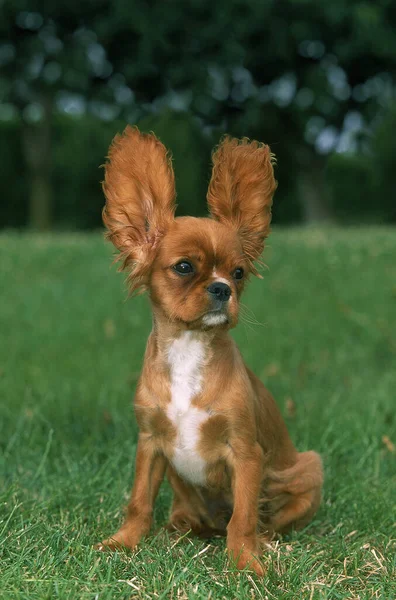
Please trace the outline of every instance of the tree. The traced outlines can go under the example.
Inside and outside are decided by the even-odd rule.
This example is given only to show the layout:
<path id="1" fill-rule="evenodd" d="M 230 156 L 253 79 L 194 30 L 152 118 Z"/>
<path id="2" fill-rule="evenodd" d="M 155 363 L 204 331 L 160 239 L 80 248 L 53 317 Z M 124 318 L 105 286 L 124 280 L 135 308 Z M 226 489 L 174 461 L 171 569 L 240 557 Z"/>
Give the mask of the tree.
<path id="1" fill-rule="evenodd" d="M 328 220 L 334 216 L 324 177 L 328 154 L 335 150 L 367 150 L 364 132 L 371 131 L 394 98 L 396 66 L 396 4 L 390 0 L 335 0 L 329 3 L 310 0 L 171 0 L 135 0 L 97 0 L 94 5 L 87 0 L 49 1 L 4 0 L 0 22 L 0 60 L 3 64 L 0 85 L 0 101 L 9 103 L 18 113 L 23 124 L 24 155 L 31 177 L 31 223 L 44 229 L 50 221 L 52 189 L 50 185 L 52 129 L 51 117 L 55 109 L 69 112 L 86 110 L 101 118 L 110 120 L 116 116 L 135 123 L 145 116 L 156 115 L 167 108 L 191 113 L 214 138 L 226 131 L 238 136 L 245 135 L 268 141 L 279 158 L 279 176 L 285 197 L 298 196 L 301 215 L 308 221 Z"/>
<path id="2" fill-rule="evenodd" d="M 88 102 L 93 97 L 99 98 L 108 92 L 107 81 L 112 73 L 112 67 L 108 62 L 102 48 L 97 44 L 95 33 L 84 25 L 91 17 L 91 5 L 87 2 L 33 2 L 6 0 L 1 5 L 0 26 L 0 61 L 2 67 L 0 81 L 0 102 L 14 112 L 21 123 L 21 138 L 23 154 L 30 180 L 30 223 L 32 227 L 43 230 L 50 227 L 52 220 L 53 191 L 51 184 L 52 156 L 52 127 L 54 110 L 63 103 L 65 110 L 72 113 L 80 105 Z M 106 11 L 107 2 L 99 0 L 95 4 L 98 13 Z"/>
<path id="3" fill-rule="evenodd" d="M 336 149 L 352 149 L 359 142 L 358 133 L 373 126 L 379 112 L 386 108 L 394 92 L 396 68 L 396 4 L 390 0 L 336 0 L 332 2 L 318 2 L 314 0 L 230 0 L 219 2 L 208 0 L 174 0 L 168 4 L 160 0 L 130 4 L 122 0 L 114 0 L 109 11 L 109 21 L 98 29 L 99 40 L 107 49 L 111 61 L 125 76 L 128 84 L 134 91 L 139 104 L 157 105 L 161 102 L 182 107 L 198 116 L 205 125 L 238 135 L 247 135 L 271 142 L 283 165 L 295 175 L 295 192 L 299 196 L 302 213 L 307 221 L 329 219 L 332 213 L 324 178 L 324 169 L 328 153 Z M 115 22 L 118 36 L 112 36 Z"/>

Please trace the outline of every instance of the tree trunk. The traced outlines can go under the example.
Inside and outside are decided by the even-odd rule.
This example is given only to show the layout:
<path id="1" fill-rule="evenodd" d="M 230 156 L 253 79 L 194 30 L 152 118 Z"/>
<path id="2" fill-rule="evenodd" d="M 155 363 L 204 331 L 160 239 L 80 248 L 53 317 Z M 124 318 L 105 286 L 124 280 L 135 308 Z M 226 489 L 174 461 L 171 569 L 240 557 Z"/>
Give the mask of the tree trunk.
<path id="1" fill-rule="evenodd" d="M 298 181 L 298 194 L 304 222 L 309 224 L 314 223 L 331 223 L 335 221 L 324 176 L 324 163 L 316 157 L 312 157 L 308 164 L 301 165 L 301 168 Z"/>
<path id="2" fill-rule="evenodd" d="M 52 222 L 52 205 L 53 197 L 51 179 L 51 137 L 52 99 L 49 97 L 42 98 L 43 116 L 39 123 L 33 125 L 25 124 L 23 131 L 23 145 L 25 160 L 28 168 L 30 180 L 29 211 L 29 227 L 36 230 L 42 231 L 50 229 Z"/>
<path id="3" fill-rule="evenodd" d="M 50 230 L 52 223 L 52 192 L 50 178 L 50 173 L 39 171 L 36 173 L 31 175 L 30 188 L 29 213 L 29 228 L 36 230 L 41 231 Z"/>

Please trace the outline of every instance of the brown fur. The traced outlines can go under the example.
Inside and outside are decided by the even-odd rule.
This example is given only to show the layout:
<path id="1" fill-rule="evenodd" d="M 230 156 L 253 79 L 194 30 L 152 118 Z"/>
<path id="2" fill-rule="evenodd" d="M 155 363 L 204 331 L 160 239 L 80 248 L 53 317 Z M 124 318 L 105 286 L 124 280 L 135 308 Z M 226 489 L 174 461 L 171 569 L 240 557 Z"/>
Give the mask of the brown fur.
<path id="1" fill-rule="evenodd" d="M 124 260 L 123 268 L 133 265 L 129 279 L 132 291 L 146 284 L 145 277 L 154 258 L 154 252 L 169 223 L 173 220 L 176 196 L 173 171 L 170 160 L 163 145 L 154 136 L 142 134 L 137 129 L 128 126 L 122 135 L 116 135 L 110 148 L 103 187 L 106 198 L 106 204 L 103 211 L 103 220 L 108 230 L 108 237 L 121 252 L 119 258 Z"/>
<path id="2" fill-rule="evenodd" d="M 140 430 L 136 461 L 135 481 L 126 517 L 120 530 L 101 544 L 100 548 L 135 547 L 150 529 L 155 498 L 165 471 L 174 492 L 169 526 L 180 531 L 190 530 L 199 535 L 226 534 L 229 554 L 239 568 L 252 568 L 259 576 L 265 572 L 259 558 L 261 537 L 294 527 L 302 527 L 312 518 L 320 503 L 323 476 L 320 457 L 314 452 L 298 453 L 291 441 L 278 407 L 262 383 L 245 365 L 237 347 L 227 330 L 237 324 L 240 298 L 247 275 L 256 273 L 252 262 L 259 257 L 269 231 L 272 196 L 276 187 L 269 148 L 256 142 L 226 138 L 215 152 L 213 172 L 207 196 L 212 219 L 174 218 L 174 177 L 166 151 L 154 136 L 141 135 L 137 129 L 128 128 L 121 137 L 117 136 L 110 150 L 104 185 L 106 200 L 104 218 L 110 238 L 121 253 L 133 291 L 143 285 L 149 290 L 154 318 L 153 330 L 148 341 L 143 368 L 135 396 L 136 417 Z M 171 463 L 177 432 L 166 411 L 171 399 L 170 369 L 167 355 L 169 344 L 187 330 L 201 343 L 206 352 L 200 391 L 191 399 L 191 405 L 207 413 L 207 420 L 200 425 L 197 449 L 206 466 L 204 486 L 193 485 L 180 476 Z M 212 281 L 214 276 L 230 282 L 231 296 L 226 308 L 227 322 L 211 326 L 205 325 L 205 315 L 212 309 L 207 287 Z M 183 260 L 189 260 L 194 266 L 194 274 L 181 277 L 172 266 Z M 244 268 L 246 276 L 241 281 L 232 276 L 236 268 Z"/>
<path id="3" fill-rule="evenodd" d="M 251 142 L 246 138 L 239 140 L 226 136 L 213 154 L 213 172 L 208 191 L 208 204 L 213 217 L 235 229 L 240 236 L 245 254 L 253 267 L 253 261 L 259 257 L 264 247 L 264 241 L 270 232 L 272 198 L 277 185 L 273 175 L 273 157 L 268 146 L 255 141 Z"/>

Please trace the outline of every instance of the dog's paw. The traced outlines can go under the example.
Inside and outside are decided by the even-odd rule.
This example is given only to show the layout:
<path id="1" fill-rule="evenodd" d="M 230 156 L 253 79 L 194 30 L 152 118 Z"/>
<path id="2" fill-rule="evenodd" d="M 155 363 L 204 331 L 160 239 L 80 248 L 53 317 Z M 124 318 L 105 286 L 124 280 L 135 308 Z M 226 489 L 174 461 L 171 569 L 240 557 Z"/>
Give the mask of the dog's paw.
<path id="1" fill-rule="evenodd" d="M 252 553 L 248 552 L 243 552 L 239 558 L 237 562 L 237 569 L 242 570 L 254 571 L 257 576 L 262 577 L 265 575 L 266 571 L 262 564 Z"/>
<path id="2" fill-rule="evenodd" d="M 167 531 L 176 531 L 179 533 L 184 534 L 190 531 L 198 536 L 202 529 L 202 525 L 198 516 L 185 512 L 181 510 L 175 510 L 171 515 L 169 522 L 166 526 Z"/>
<path id="3" fill-rule="evenodd" d="M 107 538 L 109 539 L 106 539 L 101 542 L 94 545 L 94 549 L 101 552 L 110 551 L 121 550 L 124 546 L 121 544 L 116 542 L 111 538 Z"/>
<path id="4" fill-rule="evenodd" d="M 238 570 L 242 570 L 253 571 L 257 576 L 262 577 L 266 574 L 266 570 L 261 562 L 257 557 L 254 552 L 244 547 L 239 552 L 229 549 L 229 555 L 231 562 L 235 565 Z"/>
<path id="5" fill-rule="evenodd" d="M 129 549 L 130 550 L 136 547 L 138 541 L 126 531 L 121 530 L 112 536 L 95 545 L 94 549 L 102 552 L 109 551 L 113 551 L 125 549 Z"/>

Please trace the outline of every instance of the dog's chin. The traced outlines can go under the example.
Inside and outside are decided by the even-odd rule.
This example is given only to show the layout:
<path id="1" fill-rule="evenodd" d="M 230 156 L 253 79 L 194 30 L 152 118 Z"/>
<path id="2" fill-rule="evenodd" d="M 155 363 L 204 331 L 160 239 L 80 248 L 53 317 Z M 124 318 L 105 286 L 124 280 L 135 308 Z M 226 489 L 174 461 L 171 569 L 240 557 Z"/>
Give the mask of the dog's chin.
<path id="1" fill-rule="evenodd" d="M 223 312 L 218 311 L 214 311 L 204 314 L 201 320 L 202 324 L 205 328 L 210 327 L 214 327 L 222 325 L 229 325 L 229 319 L 227 314 Z"/>
<path id="2" fill-rule="evenodd" d="M 230 317 L 227 313 L 221 311 L 215 310 L 206 313 L 202 315 L 195 319 L 187 321 L 183 319 L 179 319 L 177 320 L 182 326 L 189 330 L 200 331 L 207 331 L 216 327 L 223 329 L 228 329 L 232 325 Z"/>
<path id="3" fill-rule="evenodd" d="M 226 329 L 236 326 L 234 320 L 227 312 L 219 310 L 213 310 L 200 315 L 193 319 L 187 320 L 180 317 L 173 317 L 175 322 L 179 324 L 182 328 L 186 328 L 187 330 L 204 331 L 215 328 Z"/>

